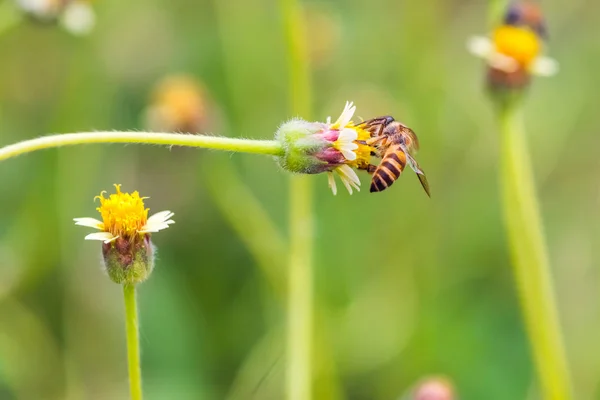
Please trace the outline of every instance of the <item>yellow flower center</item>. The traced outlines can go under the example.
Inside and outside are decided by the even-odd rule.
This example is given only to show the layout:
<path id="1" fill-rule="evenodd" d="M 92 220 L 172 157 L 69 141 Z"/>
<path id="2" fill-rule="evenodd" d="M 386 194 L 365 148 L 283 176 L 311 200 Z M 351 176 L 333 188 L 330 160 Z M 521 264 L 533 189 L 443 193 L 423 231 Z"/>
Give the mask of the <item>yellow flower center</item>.
<path id="1" fill-rule="evenodd" d="M 497 52 L 510 57 L 517 61 L 521 66 L 528 67 L 539 54 L 541 45 L 537 35 L 532 29 L 505 25 L 498 28 L 493 32 L 493 40 Z"/>
<path id="2" fill-rule="evenodd" d="M 355 168 L 362 169 L 366 169 L 370 163 L 371 159 L 371 153 L 374 149 L 372 147 L 361 143 L 357 143 L 359 147 L 355 152 L 358 157 L 354 160 L 347 163 Z M 356 131 L 358 135 L 357 142 L 361 141 L 365 141 L 371 138 L 371 134 L 367 131 L 363 129 L 359 128 L 355 126 L 347 126 Z"/>
<path id="3" fill-rule="evenodd" d="M 115 236 L 127 237 L 131 237 L 137 233 L 146 223 L 149 209 L 144 208 L 144 198 L 139 197 L 139 192 L 135 191 L 131 194 L 121 192 L 120 185 L 114 184 L 117 193 L 111 195 L 107 198 L 104 197 L 104 190 L 99 196 L 95 196 L 100 200 L 100 205 L 97 209 L 101 214 L 104 226 L 104 231 L 109 232 Z"/>

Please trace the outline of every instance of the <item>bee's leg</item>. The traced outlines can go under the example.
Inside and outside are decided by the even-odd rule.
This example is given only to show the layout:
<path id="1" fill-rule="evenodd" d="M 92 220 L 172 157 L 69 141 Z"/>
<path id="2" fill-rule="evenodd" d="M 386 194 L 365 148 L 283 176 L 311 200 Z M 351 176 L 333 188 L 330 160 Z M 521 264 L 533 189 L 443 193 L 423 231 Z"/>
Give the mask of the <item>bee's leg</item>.
<path id="1" fill-rule="evenodd" d="M 379 136 L 375 137 L 372 137 L 366 140 L 357 140 L 356 142 L 363 145 L 373 146 L 377 144 L 379 142 L 385 139 L 385 137 L 383 136 Z"/>
<path id="2" fill-rule="evenodd" d="M 366 169 L 369 174 L 373 174 L 377 168 L 377 166 L 372 164 L 369 164 Z"/>

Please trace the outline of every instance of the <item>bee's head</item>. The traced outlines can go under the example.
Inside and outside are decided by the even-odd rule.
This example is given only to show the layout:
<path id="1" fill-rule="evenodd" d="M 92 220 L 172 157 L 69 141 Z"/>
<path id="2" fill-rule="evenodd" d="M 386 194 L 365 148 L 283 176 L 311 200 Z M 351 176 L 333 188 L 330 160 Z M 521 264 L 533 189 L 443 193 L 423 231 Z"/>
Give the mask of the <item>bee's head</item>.
<path id="1" fill-rule="evenodd" d="M 537 33 L 542 39 L 547 39 L 547 32 L 544 19 L 540 7 L 532 1 L 520 1 L 512 4 L 508 9 L 504 17 L 504 24 L 521 27 L 528 27 Z"/>

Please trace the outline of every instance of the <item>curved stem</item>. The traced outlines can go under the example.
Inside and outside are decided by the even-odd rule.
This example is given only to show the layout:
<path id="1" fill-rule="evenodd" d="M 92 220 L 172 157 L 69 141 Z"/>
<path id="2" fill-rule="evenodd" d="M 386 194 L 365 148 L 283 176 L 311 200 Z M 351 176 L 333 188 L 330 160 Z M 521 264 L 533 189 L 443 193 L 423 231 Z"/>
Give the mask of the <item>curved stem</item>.
<path id="1" fill-rule="evenodd" d="M 123 288 L 125 307 L 126 335 L 127 341 L 128 366 L 129 372 L 130 392 L 131 400 L 142 400 L 142 391 L 139 342 L 139 329 L 135 286 L 124 284 Z"/>
<path id="2" fill-rule="evenodd" d="M 255 140 L 223 137 L 185 134 L 171 133 L 115 131 L 107 131 L 103 132 L 91 132 L 60 134 L 41 137 L 17 143 L 0 148 L 0 161 L 35 151 L 40 150 L 71 145 L 98 143 L 134 143 L 194 147 L 249 153 L 271 155 L 281 155 L 283 151 L 280 143 L 274 140 Z"/>
<path id="3" fill-rule="evenodd" d="M 518 106 L 505 105 L 500 111 L 500 120 L 502 141 L 501 152 L 501 183 L 503 192 L 505 221 L 522 310 L 544 399 L 551 400 L 567 400 L 571 398 L 570 380 L 557 313 L 549 264 L 530 162 L 523 123 Z"/>

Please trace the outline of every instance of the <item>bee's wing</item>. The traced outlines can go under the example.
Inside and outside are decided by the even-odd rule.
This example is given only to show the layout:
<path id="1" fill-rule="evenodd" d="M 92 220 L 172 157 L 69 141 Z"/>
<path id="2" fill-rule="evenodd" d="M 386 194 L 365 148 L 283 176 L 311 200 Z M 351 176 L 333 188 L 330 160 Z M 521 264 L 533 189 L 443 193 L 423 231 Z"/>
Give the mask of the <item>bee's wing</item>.
<path id="1" fill-rule="evenodd" d="M 411 144 L 410 149 L 409 147 L 410 152 L 414 152 L 419 150 L 419 142 L 417 137 L 415 133 L 412 129 L 408 128 L 406 128 L 406 135 L 410 138 Z"/>
<path id="2" fill-rule="evenodd" d="M 420 182 L 423 188 L 428 196 L 431 197 L 430 188 L 425 174 L 418 164 L 416 160 L 407 152 L 405 152 L 408 165 L 415 171 Z"/>
<path id="3" fill-rule="evenodd" d="M 385 126 L 391 122 L 392 120 L 393 122 L 393 117 L 389 116 L 381 116 L 383 117 L 379 117 L 367 120 L 364 120 L 357 124 L 355 125 L 368 130 L 375 127 L 380 126 Z"/>

